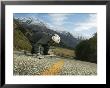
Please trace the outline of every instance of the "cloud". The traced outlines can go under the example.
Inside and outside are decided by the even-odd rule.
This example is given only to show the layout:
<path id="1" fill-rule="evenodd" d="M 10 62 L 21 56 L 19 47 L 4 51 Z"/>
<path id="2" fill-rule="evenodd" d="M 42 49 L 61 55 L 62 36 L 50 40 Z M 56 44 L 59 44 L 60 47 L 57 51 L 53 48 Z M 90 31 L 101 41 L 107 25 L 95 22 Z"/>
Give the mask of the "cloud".
<path id="1" fill-rule="evenodd" d="M 76 36 L 76 37 L 81 36 L 87 39 L 92 37 L 95 32 L 96 32 L 97 26 L 97 14 L 89 14 L 89 18 L 88 16 L 83 22 L 78 22 L 73 24 L 74 26 L 72 32 L 72 34 Z"/>
<path id="2" fill-rule="evenodd" d="M 96 14 L 90 14 L 88 19 L 82 22 L 81 22 L 74 24 L 76 26 L 74 30 L 75 31 L 79 32 L 80 31 L 90 30 L 92 28 L 96 28 L 97 27 L 97 23 Z"/>
<path id="3" fill-rule="evenodd" d="M 63 31 L 64 31 L 68 30 L 63 27 L 65 26 L 55 26 L 50 23 L 47 23 L 47 26 L 51 29 L 56 31 L 60 31 L 58 32 Z"/>
<path id="4" fill-rule="evenodd" d="M 65 13 L 56 13 L 54 14 L 53 12 L 52 14 L 48 14 L 48 15 L 50 18 L 51 23 L 49 24 L 53 25 L 55 30 L 60 31 L 68 31 L 68 30 L 65 25 L 66 24 L 70 24 L 71 22 L 71 24 L 73 23 L 68 20 L 68 19 L 71 14 Z M 73 17 L 73 14 L 72 15 Z"/>
<path id="5" fill-rule="evenodd" d="M 70 14 L 65 14 L 61 13 L 63 14 L 47 14 L 51 17 L 51 21 L 53 25 L 58 26 L 62 26 L 64 22 L 68 17 L 66 17 Z"/>

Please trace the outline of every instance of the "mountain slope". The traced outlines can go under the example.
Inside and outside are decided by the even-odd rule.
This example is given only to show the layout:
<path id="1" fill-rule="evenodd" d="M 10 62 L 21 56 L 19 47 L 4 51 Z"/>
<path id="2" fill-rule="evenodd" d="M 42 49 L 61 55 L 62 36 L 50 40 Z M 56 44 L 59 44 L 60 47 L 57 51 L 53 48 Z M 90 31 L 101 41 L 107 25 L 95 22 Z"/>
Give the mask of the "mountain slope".
<path id="1" fill-rule="evenodd" d="M 25 36 L 18 26 L 18 24 L 17 26 L 14 22 L 14 50 L 25 50 L 30 51 L 31 49 L 32 48 L 30 43 L 26 36 Z"/>
<path id="2" fill-rule="evenodd" d="M 29 41 L 30 39 L 31 41 L 31 37 L 25 34 L 27 34 L 27 33 L 31 35 L 35 32 L 35 31 L 40 32 L 38 31 L 43 32 L 54 34 L 56 33 L 61 37 L 61 41 L 60 46 L 62 46 L 68 48 L 73 48 L 71 49 L 75 48 L 75 47 L 79 42 L 81 40 L 79 40 L 73 36 L 73 35 L 68 32 L 64 32 L 66 31 L 62 32 L 62 33 L 49 28 L 50 27 L 47 27 L 45 23 L 43 23 L 38 20 L 38 22 L 36 23 L 31 23 L 31 22 L 30 20 L 30 24 L 28 20 L 24 22 L 24 21 L 18 19 L 14 19 L 14 23 L 18 26 L 16 26 L 18 30 L 19 29 Z"/>

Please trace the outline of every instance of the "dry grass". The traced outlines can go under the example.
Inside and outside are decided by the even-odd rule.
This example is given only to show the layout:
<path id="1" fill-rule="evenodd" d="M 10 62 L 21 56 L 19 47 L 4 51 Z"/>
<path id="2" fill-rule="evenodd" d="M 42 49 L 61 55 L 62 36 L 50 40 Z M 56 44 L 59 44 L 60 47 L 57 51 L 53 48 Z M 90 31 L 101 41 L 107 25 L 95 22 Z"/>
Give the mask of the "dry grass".
<path id="1" fill-rule="evenodd" d="M 58 48 L 53 49 L 53 51 L 55 55 L 67 58 L 71 58 L 75 57 L 75 51 L 73 50 L 62 48 L 56 47 Z"/>

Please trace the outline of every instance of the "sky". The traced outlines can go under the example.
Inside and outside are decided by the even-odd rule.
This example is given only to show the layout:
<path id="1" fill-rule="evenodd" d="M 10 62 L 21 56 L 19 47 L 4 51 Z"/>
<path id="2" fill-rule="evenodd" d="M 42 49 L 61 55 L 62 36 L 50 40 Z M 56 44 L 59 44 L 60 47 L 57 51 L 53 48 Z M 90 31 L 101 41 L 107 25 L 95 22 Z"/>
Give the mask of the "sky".
<path id="1" fill-rule="evenodd" d="M 89 38 L 93 36 L 93 34 L 97 32 L 97 14 L 93 13 L 14 13 L 14 18 L 18 18 L 23 19 L 32 18 L 36 23 L 36 19 L 37 21 L 38 19 L 43 22 L 47 24 L 46 25 L 50 28 L 54 30 L 56 30 L 60 32 L 61 31 L 66 31 L 71 33 L 75 37 L 81 36 L 85 38 Z"/>

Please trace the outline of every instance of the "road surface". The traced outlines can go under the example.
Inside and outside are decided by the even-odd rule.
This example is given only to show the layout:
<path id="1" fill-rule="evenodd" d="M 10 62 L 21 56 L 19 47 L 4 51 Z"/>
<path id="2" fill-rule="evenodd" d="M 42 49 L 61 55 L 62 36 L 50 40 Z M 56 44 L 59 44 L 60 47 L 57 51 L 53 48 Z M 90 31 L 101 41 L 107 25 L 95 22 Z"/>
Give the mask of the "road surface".
<path id="1" fill-rule="evenodd" d="M 14 51 L 14 61 L 13 70 L 14 68 L 13 74 L 16 75 L 97 75 L 97 64 L 88 62 L 81 61 L 73 59 L 66 58 L 55 56 L 48 55 L 46 56 L 41 56 L 44 58 L 40 59 L 38 57 L 29 55 L 24 55 L 24 53 L 16 51 Z"/>

